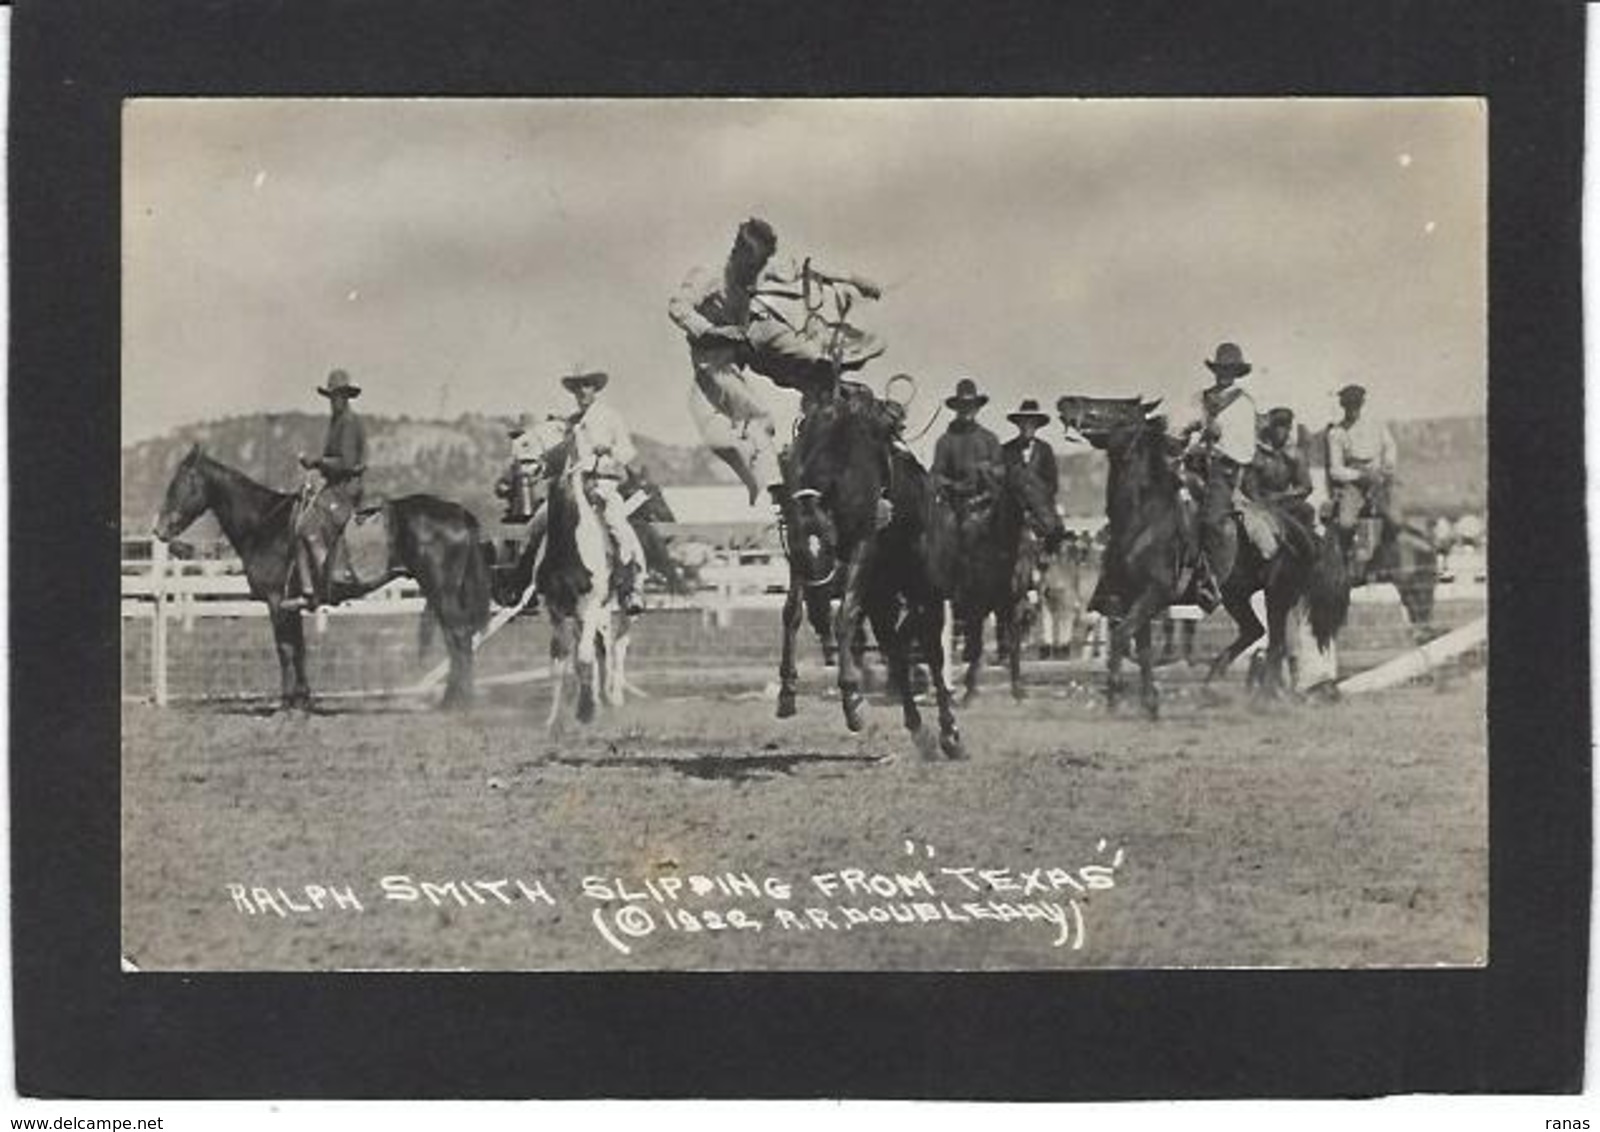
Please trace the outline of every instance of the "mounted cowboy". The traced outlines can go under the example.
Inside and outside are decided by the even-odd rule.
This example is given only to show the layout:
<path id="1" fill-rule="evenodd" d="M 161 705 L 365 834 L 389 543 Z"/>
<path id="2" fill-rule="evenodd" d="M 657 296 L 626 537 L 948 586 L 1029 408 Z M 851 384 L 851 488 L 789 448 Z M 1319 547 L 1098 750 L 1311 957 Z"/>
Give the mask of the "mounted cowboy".
<path id="1" fill-rule="evenodd" d="M 1308 466 L 1299 445 L 1290 443 L 1295 434 L 1295 419 L 1292 409 L 1276 407 L 1268 411 L 1253 461 L 1245 480 L 1246 493 L 1260 502 L 1279 507 L 1310 529 L 1316 524 L 1314 510 L 1308 500 L 1313 488 Z"/>
<path id="2" fill-rule="evenodd" d="M 931 471 L 935 487 L 954 509 L 959 527 L 964 530 L 975 512 L 987 501 L 991 501 L 1002 476 L 1003 452 L 998 437 L 976 421 L 977 414 L 988 402 L 988 396 L 980 393 L 974 379 L 965 377 L 958 380 L 955 393 L 944 401 L 956 417 L 938 439 Z"/>
<path id="3" fill-rule="evenodd" d="M 1392 490 L 1396 466 L 1396 446 L 1392 434 L 1383 423 L 1362 414 L 1367 395 L 1365 387 L 1349 383 L 1338 392 L 1338 399 L 1344 414 L 1342 420 L 1329 426 L 1327 434 L 1327 471 L 1335 525 L 1347 546 L 1351 544 L 1359 519 L 1370 516 L 1380 518 L 1393 529 L 1402 526 L 1403 522 L 1393 505 Z"/>
<path id="4" fill-rule="evenodd" d="M 632 616 L 644 611 L 639 591 L 646 569 L 643 549 L 628 519 L 619 488 L 637 454 L 627 425 L 616 409 L 596 399 L 610 381 L 607 372 L 591 372 L 565 376 L 560 382 L 577 400 L 578 410 L 565 419 L 566 439 L 571 443 L 566 458 L 570 466 L 581 468 L 589 495 L 618 552 L 618 573 L 615 587 L 624 610 Z M 529 524 L 523 558 L 535 571 L 548 523 L 547 501 L 540 501 Z"/>
<path id="5" fill-rule="evenodd" d="M 772 413 L 744 371 L 758 372 L 779 386 L 809 393 L 831 383 L 838 372 L 857 369 L 884 351 L 880 341 L 849 327 L 822 327 L 809 310 L 810 292 L 817 283 L 846 287 L 871 300 L 881 293 L 876 285 L 862 277 L 824 271 L 814 263 L 773 262 L 779 241 L 771 225 L 757 217 L 742 222 L 723 268 L 694 268 L 668 305 L 669 316 L 687 335 L 696 391 L 691 398 L 691 412 L 706 444 L 738 474 L 754 504 L 763 488 L 780 495 L 782 480 Z"/>
<path id="6" fill-rule="evenodd" d="M 530 429 L 532 422 L 529 414 L 523 412 L 510 427 L 507 434 L 511 444 L 511 455 L 507 470 L 495 484 L 495 494 L 506 501 L 502 523 L 525 523 L 531 520 L 542 498 L 539 470 L 543 452 L 535 435 Z"/>
<path id="7" fill-rule="evenodd" d="M 307 473 L 296 508 L 294 524 L 295 560 L 289 573 L 282 608 L 288 612 L 314 610 L 328 600 L 327 564 L 338 538 L 362 501 L 366 443 L 365 425 L 350 404 L 362 392 L 344 369 L 333 369 L 317 392 L 330 402 L 330 418 L 321 456 L 314 457 L 301 453 L 298 460 Z"/>
<path id="8" fill-rule="evenodd" d="M 1200 562 L 1195 585 L 1197 602 L 1208 612 L 1220 602 L 1220 587 L 1232 571 L 1237 549 L 1237 533 L 1231 520 L 1237 508 L 1235 499 L 1244 469 L 1253 462 L 1257 448 L 1257 419 L 1255 402 L 1238 382 L 1253 370 L 1239 345 L 1224 341 L 1204 363 L 1214 376 L 1213 384 L 1196 394 L 1186 418 L 1178 422 L 1174 436 L 1185 445 L 1185 458 L 1203 463 L 1204 477 L 1199 508 Z"/>
<path id="9" fill-rule="evenodd" d="M 1029 398 L 1022 401 L 1018 410 L 1007 415 L 1006 419 L 1018 429 L 1019 435 L 1008 440 L 1002 446 L 1002 464 L 1007 468 L 1016 467 L 1037 480 L 1053 504 L 1058 492 L 1058 468 L 1055 454 L 1051 446 L 1036 435 L 1040 428 L 1049 423 L 1050 416 L 1040 409 L 1037 399 Z"/>

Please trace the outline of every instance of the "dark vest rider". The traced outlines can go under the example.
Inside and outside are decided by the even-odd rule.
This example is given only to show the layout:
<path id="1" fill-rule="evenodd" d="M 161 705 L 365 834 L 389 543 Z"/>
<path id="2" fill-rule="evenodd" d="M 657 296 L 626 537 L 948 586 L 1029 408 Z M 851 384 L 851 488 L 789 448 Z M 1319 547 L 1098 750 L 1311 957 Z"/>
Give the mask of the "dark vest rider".
<path id="1" fill-rule="evenodd" d="M 300 455 L 299 460 L 309 479 L 297 508 L 294 526 L 295 554 L 283 608 L 290 610 L 313 610 L 328 599 L 327 566 L 332 546 L 362 500 L 366 445 L 365 426 L 349 403 L 362 392 L 343 369 L 334 369 L 317 392 L 329 400 L 331 414 L 321 456 Z"/>

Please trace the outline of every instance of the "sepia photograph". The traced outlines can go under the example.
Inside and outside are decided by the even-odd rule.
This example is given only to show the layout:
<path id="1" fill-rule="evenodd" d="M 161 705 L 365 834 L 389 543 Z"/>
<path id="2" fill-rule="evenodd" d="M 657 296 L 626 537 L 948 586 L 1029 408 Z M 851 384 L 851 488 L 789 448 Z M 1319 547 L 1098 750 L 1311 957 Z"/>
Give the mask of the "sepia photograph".
<path id="1" fill-rule="evenodd" d="M 138 98 L 121 112 L 121 954 L 123 971 L 1030 971 L 1071 969 L 1483 967 L 1489 956 L 1487 105 L 1481 98 L 648 98 Z"/>

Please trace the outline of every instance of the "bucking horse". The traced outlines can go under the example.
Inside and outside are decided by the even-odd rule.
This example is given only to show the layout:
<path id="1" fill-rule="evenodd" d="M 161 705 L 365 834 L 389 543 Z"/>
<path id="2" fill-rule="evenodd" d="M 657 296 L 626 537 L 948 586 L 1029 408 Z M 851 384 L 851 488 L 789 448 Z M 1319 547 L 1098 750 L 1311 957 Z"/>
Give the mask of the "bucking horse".
<path id="1" fill-rule="evenodd" d="M 490 576 L 476 518 L 463 506 L 422 493 L 381 502 L 350 523 L 366 522 L 365 513 L 380 513 L 376 566 L 360 575 L 334 573 L 328 597 L 335 603 L 365 594 L 399 576 L 415 579 L 425 599 L 424 618 L 437 618 L 451 659 L 442 705 L 448 708 L 469 706 L 473 693 L 473 636 L 489 622 Z M 286 581 L 295 553 L 291 518 L 297 494 L 274 491 L 212 457 L 196 444 L 178 464 L 152 532 L 163 541 L 173 540 L 208 510 L 213 513 L 243 564 L 251 595 L 267 605 L 281 670 L 283 707 L 308 709 L 312 698 L 305 671 L 305 644 L 300 612 L 282 609 Z"/>
<path id="2" fill-rule="evenodd" d="M 1108 665 L 1108 701 L 1114 708 L 1122 694 L 1120 663 L 1135 643 L 1141 679 L 1141 704 L 1152 719 L 1159 714 L 1159 694 L 1152 674 L 1151 619 L 1182 598 L 1198 539 L 1194 520 L 1182 500 L 1182 486 L 1163 417 L 1153 415 L 1160 402 L 1065 396 L 1056 405 L 1063 424 L 1108 454 L 1110 465 L 1105 498 L 1110 535 L 1095 603 L 1112 620 Z M 1281 689 L 1289 614 L 1303 598 L 1318 647 L 1327 648 L 1345 621 L 1349 603 L 1349 583 L 1337 538 L 1322 537 L 1280 507 L 1269 508 L 1277 543 L 1270 557 L 1234 522 L 1233 536 L 1240 542 L 1232 571 L 1220 584 L 1222 601 L 1238 628 L 1238 636 L 1209 664 L 1205 688 L 1264 633 L 1250 602 L 1254 592 L 1265 591 L 1267 622 L 1266 690 Z"/>
<path id="3" fill-rule="evenodd" d="M 888 667 L 890 685 L 900 694 L 904 723 L 925 755 L 934 754 L 935 744 L 923 729 L 910 672 L 911 646 L 915 643 L 929 668 L 936 697 L 940 731 L 936 749 L 953 759 L 964 755 L 944 668 L 943 632 L 946 602 L 953 591 L 956 550 L 954 517 L 934 491 L 931 478 L 911 454 L 893 444 L 898 419 L 863 386 L 842 380 L 809 411 L 797 434 L 791 459 L 789 543 L 791 557 L 813 588 L 822 589 L 839 581 L 840 602 L 832 620 L 841 702 L 847 728 L 858 732 L 864 725 L 859 669 L 852 645 L 867 619 Z M 780 715 L 794 701 L 793 635 L 798 629 L 798 617 L 784 620 L 786 665 L 780 670 Z"/>

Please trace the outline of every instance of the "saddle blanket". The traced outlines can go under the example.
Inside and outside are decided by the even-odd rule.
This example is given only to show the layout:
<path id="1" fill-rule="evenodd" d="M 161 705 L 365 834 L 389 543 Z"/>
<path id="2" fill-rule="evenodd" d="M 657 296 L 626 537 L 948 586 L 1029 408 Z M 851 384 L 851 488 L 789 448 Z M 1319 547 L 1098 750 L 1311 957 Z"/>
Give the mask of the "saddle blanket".
<path id="1" fill-rule="evenodd" d="M 1245 536 L 1253 544 L 1264 559 L 1269 560 L 1276 555 L 1282 542 L 1283 528 L 1280 520 L 1276 514 L 1257 500 L 1241 494 L 1236 499 L 1239 511 L 1240 527 Z"/>
<path id="2" fill-rule="evenodd" d="M 359 510 L 346 525 L 331 554 L 329 565 L 329 580 L 333 585 L 360 589 L 379 585 L 389 577 L 391 560 L 389 510 L 386 505 Z"/>

